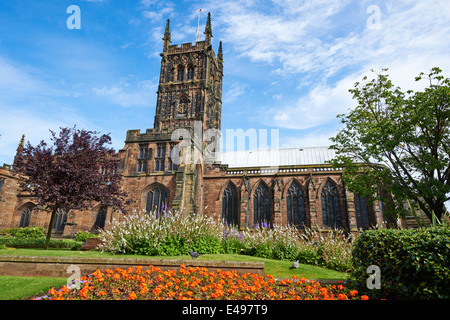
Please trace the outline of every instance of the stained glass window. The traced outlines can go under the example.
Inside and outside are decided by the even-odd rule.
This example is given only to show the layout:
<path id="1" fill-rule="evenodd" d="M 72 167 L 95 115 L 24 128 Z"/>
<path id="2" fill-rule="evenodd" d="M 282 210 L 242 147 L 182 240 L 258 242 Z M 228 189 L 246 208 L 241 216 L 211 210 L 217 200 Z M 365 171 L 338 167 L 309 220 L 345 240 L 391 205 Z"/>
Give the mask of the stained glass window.
<path id="1" fill-rule="evenodd" d="M 293 182 L 289 188 L 287 194 L 287 220 L 289 225 L 294 226 L 300 227 L 305 225 L 306 216 L 305 211 L 305 202 L 302 190 L 301 189 L 297 182 Z"/>
<path id="2" fill-rule="evenodd" d="M 336 187 L 331 184 L 329 180 L 322 189 L 321 196 L 321 202 L 322 212 L 323 226 L 328 227 L 333 229 L 342 228 L 342 221 L 340 204 L 339 195 Z"/>
<path id="3" fill-rule="evenodd" d="M 255 191 L 254 196 L 254 224 L 261 226 L 265 225 L 271 221 L 271 202 L 270 200 L 269 189 L 261 182 Z"/>
<path id="4" fill-rule="evenodd" d="M 222 216 L 223 220 L 227 222 L 228 224 L 232 224 L 236 226 L 238 225 L 238 195 L 236 187 L 230 183 L 224 191 L 222 201 Z"/>

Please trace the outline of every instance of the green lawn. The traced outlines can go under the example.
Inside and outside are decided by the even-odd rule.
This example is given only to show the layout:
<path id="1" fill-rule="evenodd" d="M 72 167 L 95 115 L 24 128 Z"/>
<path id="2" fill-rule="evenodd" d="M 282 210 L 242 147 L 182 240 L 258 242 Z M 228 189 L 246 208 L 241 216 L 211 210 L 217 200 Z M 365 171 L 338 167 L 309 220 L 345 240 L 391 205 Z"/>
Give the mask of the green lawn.
<path id="1" fill-rule="evenodd" d="M 60 287 L 66 284 L 67 278 L 45 277 L 31 277 L 9 276 L 0 276 L 0 300 L 22 300 L 34 295 L 39 295 L 47 292 L 52 285 L 56 288 Z"/>
<path id="2" fill-rule="evenodd" d="M 299 269 L 291 269 L 292 262 L 268 259 L 244 255 L 232 254 L 204 254 L 197 259 L 202 260 L 247 261 L 262 261 L 265 265 L 265 272 L 272 275 L 276 278 L 290 278 L 294 275 L 298 277 L 303 277 L 311 279 L 344 280 L 348 278 L 348 274 L 315 266 L 300 264 Z M 29 277 L 20 277 L 0 276 L 0 300 L 5 300 L 24 299 L 32 295 L 44 293 L 52 286 L 59 287 L 65 284 L 67 279 L 63 278 Z M 181 256 L 160 256 L 154 257 L 134 255 L 114 255 L 110 253 L 102 253 L 95 251 L 75 251 L 60 249 L 51 249 L 47 250 L 39 249 L 5 249 L 0 251 L 0 255 L 59 256 L 88 257 L 110 257 L 131 258 L 146 258 L 150 259 L 155 258 L 162 258 L 184 260 L 192 259 L 189 255 Z"/>

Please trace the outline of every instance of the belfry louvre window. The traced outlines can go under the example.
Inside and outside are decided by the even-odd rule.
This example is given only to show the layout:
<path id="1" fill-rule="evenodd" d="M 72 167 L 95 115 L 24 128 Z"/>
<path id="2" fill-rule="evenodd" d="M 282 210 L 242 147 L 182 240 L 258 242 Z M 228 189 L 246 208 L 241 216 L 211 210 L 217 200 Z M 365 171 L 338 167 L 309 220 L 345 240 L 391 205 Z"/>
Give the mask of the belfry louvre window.
<path id="1" fill-rule="evenodd" d="M 255 191 L 254 196 L 254 222 L 255 226 L 261 226 L 266 225 L 270 223 L 271 213 L 271 202 L 269 193 L 269 189 L 261 182 Z"/>
<path id="2" fill-rule="evenodd" d="M 322 217 L 323 225 L 324 227 L 328 227 L 332 229 L 342 228 L 342 222 L 340 204 L 339 195 L 336 187 L 331 184 L 329 180 L 322 189 L 321 196 Z"/>
<path id="3" fill-rule="evenodd" d="M 179 65 L 177 69 L 177 81 L 183 81 L 184 79 L 184 67 L 181 65 Z"/>
<path id="4" fill-rule="evenodd" d="M 238 225 L 238 195 L 236 187 L 230 183 L 224 191 L 222 201 L 222 219 L 228 224 L 232 224 L 236 226 Z"/>
<path id="5" fill-rule="evenodd" d="M 303 193 L 298 183 L 294 181 L 289 188 L 287 194 L 287 218 L 288 222 L 291 226 L 304 227 L 306 218 L 305 209 L 305 202 Z"/>
<path id="6" fill-rule="evenodd" d="M 149 213 L 157 212 L 161 212 L 161 209 L 166 208 L 167 204 L 166 205 L 167 197 L 167 193 L 164 189 L 160 187 L 156 187 L 148 192 L 147 194 L 146 211 Z"/>

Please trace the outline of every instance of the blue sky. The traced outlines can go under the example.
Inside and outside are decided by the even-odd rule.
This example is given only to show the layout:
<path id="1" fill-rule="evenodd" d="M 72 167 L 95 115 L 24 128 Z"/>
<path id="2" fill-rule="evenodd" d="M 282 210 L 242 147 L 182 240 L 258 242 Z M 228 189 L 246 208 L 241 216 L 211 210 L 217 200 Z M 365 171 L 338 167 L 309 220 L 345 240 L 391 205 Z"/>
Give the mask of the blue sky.
<path id="1" fill-rule="evenodd" d="M 416 75 L 438 65 L 450 77 L 450 2 L 446 0 L 421 1 L 405 0 L 386 1 L 280 0 L 193 0 L 187 1 L 51 0 L 0 0 L 0 163 L 12 163 L 15 150 L 23 133 L 32 144 L 49 139 L 49 129 L 56 130 L 61 126 L 72 126 L 111 134 L 114 149 L 122 149 L 127 129 L 152 129 L 155 110 L 163 32 L 167 19 L 171 19 L 172 45 L 194 41 L 197 26 L 198 10 L 202 9 L 200 20 L 200 40 L 202 40 L 207 11 L 212 14 L 213 48 L 217 52 L 219 41 L 223 41 L 224 63 L 222 129 L 279 129 L 280 147 L 301 147 L 330 145 L 329 139 L 341 127 L 336 115 L 345 112 L 354 105 L 348 90 L 365 75 L 372 75 L 370 71 L 387 67 L 394 83 L 404 89 L 419 89 L 422 84 L 413 82 Z M 71 15 L 65 11 L 71 4 L 80 7 L 81 29 L 68 29 L 66 22 Z"/>

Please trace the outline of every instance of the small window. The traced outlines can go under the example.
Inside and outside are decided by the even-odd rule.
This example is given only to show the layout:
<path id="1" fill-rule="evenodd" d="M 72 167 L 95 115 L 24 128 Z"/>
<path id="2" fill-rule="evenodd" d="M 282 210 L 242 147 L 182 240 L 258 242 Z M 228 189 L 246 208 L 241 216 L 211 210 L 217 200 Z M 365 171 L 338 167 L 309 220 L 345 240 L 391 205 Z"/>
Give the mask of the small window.
<path id="1" fill-rule="evenodd" d="M 107 213 L 107 208 L 106 206 L 102 206 L 99 210 L 96 215 L 96 219 L 92 230 L 103 229 L 105 224 Z"/>
<path id="2" fill-rule="evenodd" d="M 53 229 L 52 231 L 56 233 L 63 233 L 67 219 L 67 214 L 64 210 L 60 209 L 56 212 L 54 219 L 53 225 Z"/>
<path id="3" fill-rule="evenodd" d="M 145 173 L 147 169 L 146 166 L 147 168 L 147 161 L 145 160 L 138 160 L 138 172 L 141 173 Z"/>
<path id="4" fill-rule="evenodd" d="M 181 65 L 179 65 L 177 69 L 177 81 L 183 81 L 184 79 L 184 67 Z"/>
<path id="5" fill-rule="evenodd" d="M 194 67 L 193 65 L 189 65 L 188 67 L 187 74 L 187 80 L 191 80 L 194 79 Z"/>
<path id="6" fill-rule="evenodd" d="M 31 217 L 32 209 L 33 208 L 29 207 L 25 209 L 24 209 L 21 214 L 21 218 L 20 222 L 19 227 L 24 228 L 24 227 L 28 227 L 30 222 Z"/>
<path id="7" fill-rule="evenodd" d="M 0 195 L 2 190 L 4 184 L 4 180 L 6 179 L 0 179 Z"/>
<path id="8" fill-rule="evenodd" d="M 140 146 L 139 159 L 147 159 L 148 153 L 148 146 L 146 145 L 142 145 Z"/>

